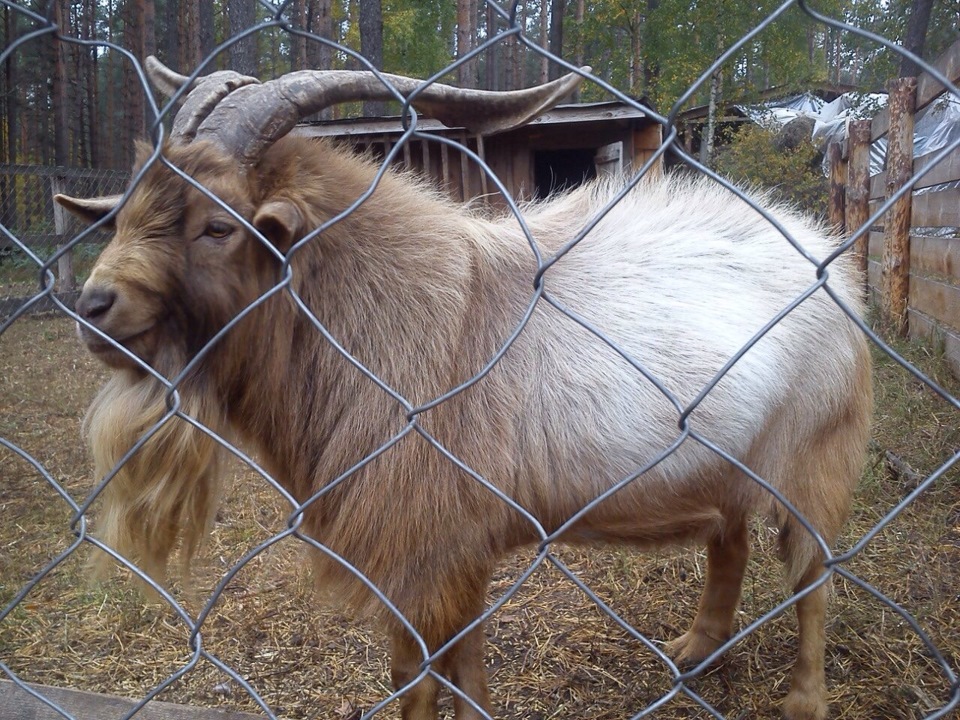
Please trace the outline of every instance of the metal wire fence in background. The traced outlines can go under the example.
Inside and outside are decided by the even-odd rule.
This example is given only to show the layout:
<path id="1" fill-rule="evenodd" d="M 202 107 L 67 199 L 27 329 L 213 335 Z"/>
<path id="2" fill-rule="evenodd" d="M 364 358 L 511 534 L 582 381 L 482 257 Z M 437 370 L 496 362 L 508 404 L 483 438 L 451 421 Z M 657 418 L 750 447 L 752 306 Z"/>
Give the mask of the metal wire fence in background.
<path id="1" fill-rule="evenodd" d="M 7 318 L 29 302 L 31 310 L 52 309 L 50 301 L 31 302 L 38 288 L 38 270 L 49 257 L 58 256 L 52 268 L 57 280 L 55 287 L 69 305 L 75 297 L 75 287 L 84 280 L 86 270 L 110 237 L 106 231 L 91 232 L 81 243 L 71 242 L 79 229 L 76 220 L 56 204 L 52 198 L 59 193 L 80 197 L 96 197 L 122 193 L 130 179 L 129 172 L 103 169 L 88 169 L 26 165 L 0 166 L 0 224 L 4 228 L 0 241 L 0 263 L 7 267 L 0 280 L 0 318 Z M 57 251 L 64 246 L 63 254 Z"/>
<path id="2" fill-rule="evenodd" d="M 921 640 L 925 652 L 942 675 L 944 692 L 923 710 L 927 718 L 947 717 L 960 705 L 960 693 L 954 659 L 946 657 L 907 610 L 893 598 L 858 577 L 845 567 L 845 563 L 858 554 L 926 491 L 940 483 L 960 458 L 960 449 L 955 448 L 938 469 L 919 481 L 894 507 L 876 510 L 879 518 L 871 530 L 853 544 L 848 552 L 830 559 L 825 581 L 838 574 L 878 602 L 884 611 L 894 613 L 913 629 Z M 156 684 L 153 690 L 142 697 L 132 711 L 136 712 L 203 661 L 213 665 L 245 691 L 268 717 L 275 718 L 280 714 L 259 696 L 255 684 L 205 649 L 202 642 L 203 621 L 221 599 L 229 580 L 278 540 L 296 534 L 304 506 L 291 502 L 294 508 L 290 527 L 256 546 L 226 572 L 223 580 L 205 601 L 198 614 L 191 614 L 163 588 L 148 577 L 142 576 L 171 608 L 188 633 L 183 650 L 188 660 Z M 7 589 L 9 601 L 0 615 L 0 624 L 17 623 L 18 614 L 28 611 L 32 594 L 59 566 L 88 544 L 97 542 L 94 522 L 92 531 L 88 525 L 88 508 L 110 479 L 95 478 L 94 488 L 77 493 L 33 455 L 14 442 L 0 437 L 5 452 L 32 467 L 48 488 L 56 492 L 70 513 L 69 532 L 72 538 L 66 547 L 43 567 L 22 580 L 22 585 L 13 592 Z M 37 193 L 29 193 L 29 181 L 22 178 L 7 188 L 16 187 L 16 198 L 8 194 L 4 207 L 16 208 L 16 215 L 8 214 L 1 217 L 3 234 L 8 243 L 29 257 L 41 275 L 41 289 L 35 292 L 0 325 L 0 333 L 7 333 L 13 326 L 26 322 L 24 314 L 42 298 L 50 297 L 64 315 L 76 319 L 72 307 L 55 299 L 52 271 L 61 254 L 89 240 L 89 235 L 82 234 L 53 254 L 43 258 L 31 253 L 31 236 L 51 233 L 48 217 L 40 209 L 49 202 L 49 189 L 43 188 L 41 202 Z M 664 144 L 656 156 L 642 168 L 636 170 L 637 175 L 644 175 L 667 153 L 672 153 L 689 168 L 712 177 L 732 191 L 742 194 L 686 153 L 677 141 L 676 119 L 681 108 L 737 50 L 773 23 L 787 10 L 796 5 L 814 20 L 842 32 L 853 33 L 902 53 L 886 40 L 822 15 L 803 2 L 787 2 L 738 41 L 711 66 L 704 69 L 699 79 L 669 111 L 662 115 L 642 106 L 626 94 L 594 77 L 589 78 L 618 99 L 642 111 L 662 125 Z M 614 614 L 575 573 L 553 554 L 550 542 L 538 550 L 537 558 L 491 607 L 483 611 L 485 620 L 494 617 L 502 604 L 522 591 L 526 579 L 541 564 L 550 563 L 585 593 L 622 628 L 653 652 L 659 652 L 654 644 L 621 617 Z M 700 710 L 713 717 L 723 717 L 717 710 L 691 687 L 693 682 L 704 675 L 706 669 L 699 667 L 689 673 L 682 673 L 675 667 L 668 665 L 671 675 L 671 689 L 636 712 L 635 717 L 651 714 L 679 695 L 685 695 Z M 514 36 L 532 51 L 547 56 L 571 70 L 576 70 L 561 58 L 553 57 L 524 36 L 518 21 L 516 4 L 503 7 L 491 3 L 505 30 L 479 46 L 473 53 L 495 52 L 506 36 Z M 44 17 L 13 3 L 6 3 L 11 11 L 23 13 L 35 27 L 0 53 L 0 62 L 16 57 L 17 51 L 28 43 L 46 43 L 58 29 Z M 950 413 L 960 411 L 960 402 L 924 374 L 903 360 L 866 325 L 860 325 L 875 345 L 894 358 L 921 383 L 937 393 Z M 81 185 L 70 188 L 70 192 L 79 196 L 113 192 L 118 189 L 114 182 L 126 180 L 112 175 L 106 186 L 85 175 L 77 178 Z M 0 666 L 8 678 L 24 691 L 65 717 L 71 716 L 43 693 L 32 689 L 0 657 Z M 734 637 L 734 642 L 753 632 L 796 602 L 794 597 L 759 615 Z M 249 32 L 278 27 L 291 30 L 287 16 L 289 2 L 275 6 L 264 3 L 271 11 L 271 18 Z M 65 40 L 109 47 L 125 55 L 127 62 L 138 64 L 143 58 L 135 58 L 121 48 L 106 42 L 85 41 L 69 37 Z M 878 210 L 870 222 L 851 236 L 844 246 L 845 251 L 889 207 L 889 202 Z M 958 92 L 948 79 L 918 58 L 913 58 L 954 94 Z M 371 717 L 399 696 L 384 691 L 383 702 L 375 705 L 364 717 Z M 217 437 L 237 457 L 247 457 L 226 439 Z M 471 156 L 493 179 L 493 173 L 475 152 Z M 750 349 L 749 345 L 729 359 L 732 365 Z M 165 382 L 174 399 L 178 389 L 169 378 Z M 315 43 L 330 41 L 296 30 Z M 117 556 L 120 562 L 140 573 L 131 560 Z M 440 679 L 433 668 L 427 665 L 422 672 Z M 174 407 L 164 421 L 181 421 L 171 416 L 179 411 Z M 583 509 L 585 513 L 604 499 L 606 494 Z M 507 352 L 514 335 L 491 364 Z M 522 216 L 512 199 L 506 198 L 513 211 Z M 371 377 L 366 380 L 388 387 L 380 378 Z M 727 458 L 749 475 L 749 470 L 732 458 Z M 530 281 L 539 280 L 547 267 L 541 263 L 540 273 Z M 349 48 L 336 46 L 338 51 L 355 55 Z M 456 67 L 452 65 L 437 73 L 438 77 Z M 413 423 L 404 432 L 421 431 Z M 386 598 L 374 588 L 373 592 L 385 603 Z M 675 449 L 664 448 L 663 459 Z M 359 201 L 348 212 L 358 212 Z M 571 320 L 582 324 L 580 320 L 568 313 Z M 305 686 L 300 692 L 308 693 L 312 690 Z M 224 47 L 240 39 L 235 36 Z M 719 378 L 705 390 L 711 391 Z M 424 411 L 410 406 L 407 411 Z M 46 179 L 38 176 L 37 182 L 45 183 Z M 745 197 L 759 212 L 757 204 Z M 791 251 L 785 239 L 785 252 Z M 153 107 L 156 117 L 160 109 Z M 521 324 L 515 335 L 523 331 Z M 145 86 L 145 96 L 151 97 Z"/>

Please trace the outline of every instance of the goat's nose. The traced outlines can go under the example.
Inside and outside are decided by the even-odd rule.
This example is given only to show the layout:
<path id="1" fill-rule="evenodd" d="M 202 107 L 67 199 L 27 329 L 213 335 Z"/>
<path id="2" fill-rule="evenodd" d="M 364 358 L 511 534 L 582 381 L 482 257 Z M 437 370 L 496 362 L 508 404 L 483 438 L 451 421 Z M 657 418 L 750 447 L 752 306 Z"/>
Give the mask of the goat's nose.
<path id="1" fill-rule="evenodd" d="M 115 291 L 101 288 L 92 288 L 90 289 L 85 289 L 77 301 L 75 309 L 78 315 L 88 321 L 95 321 L 103 317 L 115 303 L 117 296 Z"/>

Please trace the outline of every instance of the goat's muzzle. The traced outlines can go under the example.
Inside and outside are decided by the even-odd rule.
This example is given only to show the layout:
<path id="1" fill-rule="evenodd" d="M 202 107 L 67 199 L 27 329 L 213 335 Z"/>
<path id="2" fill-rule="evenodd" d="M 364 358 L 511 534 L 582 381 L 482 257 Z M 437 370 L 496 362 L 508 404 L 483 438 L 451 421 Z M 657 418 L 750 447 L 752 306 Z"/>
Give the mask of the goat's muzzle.
<path id="1" fill-rule="evenodd" d="M 86 284 L 74 308 L 80 319 L 77 324 L 78 335 L 89 351 L 110 367 L 129 367 L 137 362 L 126 352 L 117 346 L 122 346 L 148 363 L 154 351 L 154 344 L 150 336 L 155 323 L 147 318 L 134 316 L 140 314 L 130 312 L 122 296 L 116 291 L 107 287 Z"/>

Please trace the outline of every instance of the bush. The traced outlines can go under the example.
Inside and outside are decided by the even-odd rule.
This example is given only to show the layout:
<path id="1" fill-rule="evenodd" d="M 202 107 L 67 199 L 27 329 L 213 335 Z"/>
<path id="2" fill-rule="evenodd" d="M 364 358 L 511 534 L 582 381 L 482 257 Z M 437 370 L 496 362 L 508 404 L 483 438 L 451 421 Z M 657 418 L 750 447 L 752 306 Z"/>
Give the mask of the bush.
<path id="1" fill-rule="evenodd" d="M 828 181 L 821 172 L 821 155 L 807 138 L 793 144 L 781 141 L 780 134 L 755 125 L 748 125 L 738 132 L 732 141 L 718 149 L 715 161 L 715 170 L 728 179 L 740 185 L 772 190 L 778 198 L 792 203 L 804 210 L 823 217 L 827 215 Z"/>

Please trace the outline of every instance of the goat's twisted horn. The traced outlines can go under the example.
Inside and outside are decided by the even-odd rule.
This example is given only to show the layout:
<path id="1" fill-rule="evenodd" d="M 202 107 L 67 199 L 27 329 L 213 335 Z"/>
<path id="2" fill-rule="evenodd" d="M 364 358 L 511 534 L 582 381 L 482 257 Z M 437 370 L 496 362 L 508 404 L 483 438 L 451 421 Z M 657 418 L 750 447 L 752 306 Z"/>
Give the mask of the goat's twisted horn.
<path id="1" fill-rule="evenodd" d="M 419 90 L 413 102 L 416 108 L 450 126 L 462 126 L 475 133 L 492 134 L 525 124 L 569 95 L 581 81 L 581 75 L 572 73 L 552 82 L 524 90 L 500 92 L 462 89 L 436 83 L 425 85 L 422 81 L 402 76 L 381 74 L 392 90 L 372 72 L 344 71 L 298 71 L 261 84 L 255 79 L 233 73 L 217 73 L 199 78 L 174 123 L 174 134 L 188 142 L 191 138 L 209 139 L 221 145 L 246 165 L 253 165 L 267 148 L 290 131 L 300 119 L 334 105 L 352 101 L 397 99 L 397 94 L 406 97 Z M 153 58 L 147 69 L 158 86 L 179 88 L 187 79 L 167 69 L 152 71 L 151 67 L 164 67 Z M 180 116 L 189 115 L 181 122 Z"/>
<path id="2" fill-rule="evenodd" d="M 182 99 L 183 106 L 177 113 L 173 123 L 172 137 L 180 142 L 188 143 L 193 140 L 201 123 L 225 97 L 240 87 L 261 83 L 258 79 L 231 71 L 219 71 L 197 78 L 190 86 L 189 92 Z M 178 74 L 165 66 L 155 56 L 148 56 L 145 64 L 148 77 L 157 89 L 169 99 L 183 86 L 188 83 L 189 77 Z"/>

